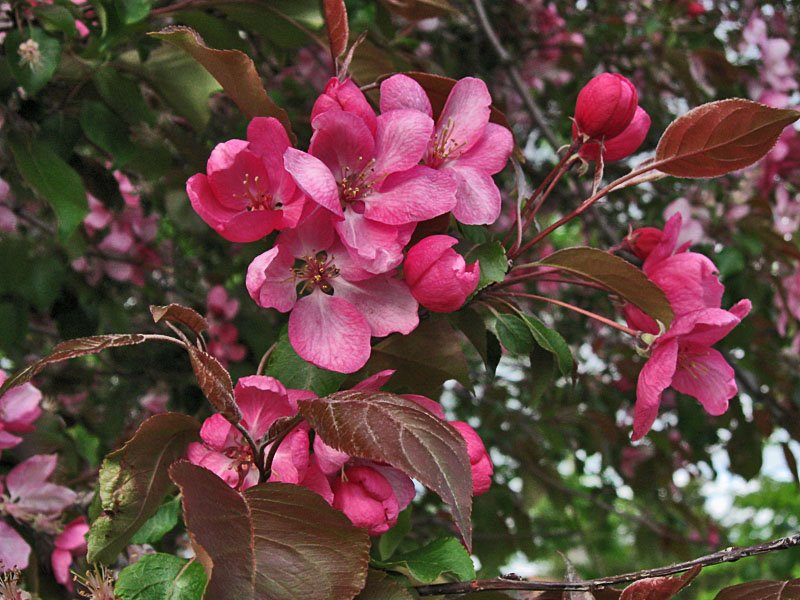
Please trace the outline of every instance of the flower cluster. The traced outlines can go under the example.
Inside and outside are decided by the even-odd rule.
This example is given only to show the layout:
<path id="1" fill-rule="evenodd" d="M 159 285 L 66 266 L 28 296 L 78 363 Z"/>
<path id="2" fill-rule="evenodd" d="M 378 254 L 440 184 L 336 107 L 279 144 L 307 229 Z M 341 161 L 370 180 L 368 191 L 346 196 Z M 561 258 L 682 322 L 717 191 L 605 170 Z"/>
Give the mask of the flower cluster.
<path id="1" fill-rule="evenodd" d="M 505 166 L 514 144 L 509 130 L 490 122 L 491 98 L 484 82 L 468 77 L 456 83 L 436 120 L 426 91 L 412 78 L 398 74 L 382 82 L 379 115 L 352 80 L 331 79 L 312 109 L 313 135 L 307 152 L 292 147 L 283 126 L 274 118 L 255 118 L 248 127 L 246 140 L 231 140 L 218 145 L 210 156 L 205 174 L 195 174 L 187 183 L 187 193 L 197 214 L 228 241 L 253 242 L 276 230 L 281 231 L 270 249 L 256 257 L 247 270 L 246 287 L 257 305 L 289 313 L 288 334 L 295 351 L 304 359 L 323 368 L 349 373 L 360 369 L 370 357 L 371 339 L 397 332 L 407 335 L 418 326 L 418 305 L 445 312 L 458 309 L 478 284 L 478 272 L 448 248 L 423 240 L 405 263 L 405 281 L 397 274 L 404 261 L 404 251 L 418 223 L 451 213 L 464 224 L 490 224 L 498 218 L 501 206 L 500 192 L 491 177 Z M 440 292 L 446 300 L 432 300 Z"/>
<path id="2" fill-rule="evenodd" d="M 645 261 L 642 268 L 649 279 L 664 292 L 674 313 L 674 319 L 668 330 L 633 305 L 625 305 L 624 313 L 629 326 L 641 332 L 649 357 L 638 377 L 633 439 L 638 440 L 649 431 L 658 414 L 662 393 L 670 386 L 679 392 L 695 397 L 710 415 L 720 415 L 727 410 L 729 401 L 737 392 L 734 372 L 721 353 L 710 347 L 727 335 L 751 310 L 750 300 L 741 300 L 728 310 L 720 308 L 724 289 L 717 276 L 717 269 L 711 260 L 700 254 L 688 251 L 688 244 L 678 245 L 678 238 L 681 228 L 681 215 L 677 212 L 666 224 L 663 231 L 653 228 L 632 231 L 627 240 L 628 249 Z"/>
<path id="3" fill-rule="evenodd" d="M 371 535 L 383 534 L 396 523 L 399 513 L 413 500 L 415 489 L 412 480 L 402 472 L 385 464 L 353 457 L 329 446 L 317 432 L 311 439 L 308 424 L 304 422 L 294 428 L 280 441 L 266 439 L 271 427 L 281 419 L 290 419 L 296 415 L 298 400 L 316 398 L 315 394 L 307 390 L 286 389 L 277 379 L 265 376 L 250 376 L 239 379 L 234 390 L 236 401 L 242 413 L 241 425 L 255 444 L 255 450 L 242 433 L 218 413 L 205 420 L 200 433 L 202 441 L 189 445 L 188 457 L 191 462 L 214 472 L 233 488 L 243 490 L 258 484 L 260 474 L 259 463 L 270 454 L 274 444 L 279 444 L 271 463 L 269 480 L 301 485 L 318 493 L 332 506 L 343 512 L 355 525 L 368 529 Z M 493 466 L 478 434 L 466 422 L 449 423 L 464 437 L 472 469 L 474 495 L 483 494 L 490 486 Z M 378 391 L 392 375 L 394 371 L 383 371 L 356 385 L 353 390 Z M 412 400 L 444 421 L 444 411 L 438 403 L 422 396 L 406 395 L 406 399 Z"/>
<path id="4" fill-rule="evenodd" d="M 218 285 L 211 288 L 207 295 L 207 319 L 209 324 L 208 335 L 209 333 L 208 349 L 209 353 L 219 360 L 222 365 L 227 367 L 229 362 L 238 362 L 243 360 L 246 354 L 246 347 L 237 342 L 238 338 L 238 331 L 232 321 L 239 311 L 239 301 L 234 298 L 229 298 L 227 292 L 224 287 Z"/>

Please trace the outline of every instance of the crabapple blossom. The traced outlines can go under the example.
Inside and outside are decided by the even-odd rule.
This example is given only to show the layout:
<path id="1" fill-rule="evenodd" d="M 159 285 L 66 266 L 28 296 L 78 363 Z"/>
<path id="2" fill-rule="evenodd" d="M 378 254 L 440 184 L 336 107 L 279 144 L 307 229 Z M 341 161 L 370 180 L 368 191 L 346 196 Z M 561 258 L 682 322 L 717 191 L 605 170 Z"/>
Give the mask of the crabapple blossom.
<path id="1" fill-rule="evenodd" d="M 15 232 L 18 224 L 18 219 L 16 215 L 7 204 L 11 197 L 10 187 L 6 181 L 0 178 L 0 231 L 11 233 Z"/>
<path id="2" fill-rule="evenodd" d="M 500 215 L 501 200 L 500 193 L 491 176 L 504 168 L 513 149 L 513 136 L 507 128 L 489 121 L 491 114 L 491 96 L 485 83 L 477 78 L 463 78 L 454 85 L 436 122 L 436 126 L 423 158 L 423 164 L 449 174 L 457 183 L 456 202 L 452 212 L 457 220 L 466 224 L 492 224 Z M 381 83 L 381 111 L 385 113 L 393 110 L 412 109 L 433 117 L 430 100 L 421 85 L 406 75 L 397 74 Z"/>
<path id="3" fill-rule="evenodd" d="M 202 219 L 225 239 L 235 242 L 252 242 L 260 239 L 276 229 L 286 229 L 296 225 L 303 209 L 304 197 L 283 167 L 283 153 L 291 145 L 288 136 L 280 121 L 271 117 L 255 117 L 247 127 L 247 141 L 235 139 L 216 145 L 207 162 L 207 174 L 198 173 L 187 180 L 186 189 L 193 208 Z"/>
<path id="4" fill-rule="evenodd" d="M 69 488 L 48 482 L 56 467 L 57 455 L 34 455 L 11 469 L 0 486 L 0 491 L 5 486 L 2 508 L 4 512 L 19 521 L 30 522 L 44 526 L 51 520 L 56 518 L 69 506 L 75 502 L 77 494 Z"/>
<path id="5" fill-rule="evenodd" d="M 24 570 L 28 566 L 31 548 L 21 535 L 16 530 L 3 520 L 0 520 L 0 573 L 14 569 Z"/>
<path id="6" fill-rule="evenodd" d="M 249 294 L 259 306 L 291 313 L 288 324 L 289 339 L 296 352 L 304 359 L 323 368 L 346 373 L 355 372 L 365 364 L 371 353 L 370 338 L 386 336 L 394 332 L 409 334 L 418 324 L 417 303 L 406 284 L 389 273 L 374 275 L 356 265 L 345 247 L 336 240 L 329 212 L 317 208 L 300 226 L 279 236 L 274 247 L 255 258 L 248 268 L 246 282 Z"/>
<path id="7" fill-rule="evenodd" d="M 473 492 L 473 496 L 483 495 L 491 487 L 491 478 L 493 474 L 493 465 L 483 442 L 477 432 L 468 424 L 464 422 L 457 421 L 448 423 L 458 431 L 465 441 L 470 462 L 472 476 Z"/>
<path id="8" fill-rule="evenodd" d="M 213 286 L 207 294 L 207 318 L 209 325 L 208 331 L 209 335 L 208 347 L 209 353 L 219 360 L 223 366 L 227 366 L 229 361 L 236 362 L 243 360 L 246 354 L 246 347 L 238 343 L 238 331 L 235 325 L 230 322 L 236 315 L 239 309 L 239 301 L 234 298 L 228 298 L 227 292 L 223 286 Z"/>
<path id="9" fill-rule="evenodd" d="M 601 142 L 590 141 L 582 145 L 579 151 L 579 156 L 586 160 L 595 161 L 599 160 L 601 149 L 604 162 L 608 162 L 620 160 L 628 156 L 637 150 L 645 140 L 651 124 L 651 120 L 649 116 L 641 107 L 637 106 L 633 118 L 625 129 L 619 134 Z M 577 124 L 573 121 L 573 138 L 577 138 Z"/>
<path id="10" fill-rule="evenodd" d="M 377 132 L 377 116 L 361 90 L 349 78 L 342 82 L 338 78 L 334 77 L 328 81 L 323 92 L 316 100 L 311 113 L 312 123 L 320 114 L 333 110 L 339 110 L 355 114 L 363 120 L 373 135 Z"/>
<path id="11" fill-rule="evenodd" d="M 89 526 L 84 516 L 80 516 L 66 525 L 64 529 L 54 540 L 54 549 L 51 555 L 51 564 L 56 581 L 72 592 L 73 584 L 69 569 L 74 556 L 79 556 L 85 553 L 87 549 L 87 542 L 85 537 L 89 530 Z"/>
<path id="12" fill-rule="evenodd" d="M 451 248 L 459 242 L 455 238 L 445 235 L 433 235 L 425 238 L 413 246 L 408 252 L 404 265 L 404 277 L 417 301 L 423 306 L 435 312 L 452 312 L 461 308 L 468 296 L 476 289 L 480 276 L 480 267 L 478 261 L 467 266 L 463 257 Z"/>
<path id="13" fill-rule="evenodd" d="M 30 432 L 34 430 L 33 423 L 41 414 L 40 402 L 42 398 L 41 392 L 29 382 L 9 390 L 0 397 L 0 450 L 11 448 L 19 444 L 23 439 L 14 434 Z M 0 386 L 8 379 L 6 373 L 0 369 Z"/>
<path id="14" fill-rule="evenodd" d="M 638 94 L 632 83 L 621 74 L 603 73 L 594 77 L 582 88 L 577 97 L 574 120 L 575 132 L 572 138 L 587 140 L 607 140 L 619 135 L 629 126 L 635 114 L 638 101 Z"/>

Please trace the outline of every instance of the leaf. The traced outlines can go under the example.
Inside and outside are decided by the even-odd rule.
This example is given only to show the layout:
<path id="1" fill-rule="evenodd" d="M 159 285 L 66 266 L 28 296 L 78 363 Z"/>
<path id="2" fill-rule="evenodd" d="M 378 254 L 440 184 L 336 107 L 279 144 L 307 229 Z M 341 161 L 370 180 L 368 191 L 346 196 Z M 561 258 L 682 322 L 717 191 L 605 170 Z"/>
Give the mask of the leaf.
<path id="1" fill-rule="evenodd" d="M 499 313 L 494 320 L 494 329 L 499 341 L 510 353 L 518 355 L 529 355 L 534 349 L 534 343 L 555 357 L 560 373 L 564 376 L 569 376 L 573 373 L 574 362 L 571 351 L 567 343 L 559 333 L 549 328 L 536 318 L 529 315 L 519 315 Z"/>
<path id="2" fill-rule="evenodd" d="M 670 124 L 660 139 L 656 151 L 657 170 L 674 176 L 692 178 L 715 177 L 749 166 L 763 157 L 775 144 L 783 129 L 800 118 L 800 112 L 794 110 L 778 109 L 745 99 L 730 99 L 704 104 L 690 111 Z"/>
<path id="3" fill-rule="evenodd" d="M 163 320 L 184 325 L 190 329 L 197 335 L 208 329 L 209 325 L 207 319 L 191 308 L 175 303 L 163 306 L 155 305 L 150 305 L 150 311 L 155 323 L 158 323 Z"/>
<path id="4" fill-rule="evenodd" d="M 127 124 L 105 105 L 99 102 L 88 101 L 82 104 L 80 115 L 81 127 L 89 140 L 108 154 L 113 161 L 115 166 L 121 167 L 128 163 L 137 151 L 131 142 L 129 130 Z"/>
<path id="5" fill-rule="evenodd" d="M 403 73 L 407 76 L 413 79 L 423 87 L 427 94 L 431 103 L 434 116 L 436 119 L 443 109 L 448 96 L 457 80 L 448 77 L 422 72 L 412 72 Z M 490 121 L 503 126 L 510 130 L 511 128 L 505 114 L 492 104 L 491 109 Z"/>
<path id="6" fill-rule="evenodd" d="M 525 321 L 536 343 L 542 348 L 555 356 L 560 371 L 563 376 L 567 376 L 572 374 L 575 363 L 570 348 L 562 336 L 556 331 L 549 328 L 536 318 L 530 315 L 525 315 Z"/>
<path id="7" fill-rule="evenodd" d="M 373 373 L 387 369 L 393 369 L 397 371 L 392 378 L 392 384 L 398 388 L 406 388 L 415 393 L 434 394 L 444 382 L 450 379 L 455 379 L 467 387 L 471 387 L 469 370 L 461 344 L 461 335 L 453 329 L 446 318 L 431 318 L 423 321 L 410 335 L 394 334 L 375 345 L 370 359 L 365 368 L 366 372 Z"/>
<path id="8" fill-rule="evenodd" d="M 500 343 L 512 354 L 517 355 L 527 355 L 532 351 L 534 344 L 533 337 L 529 327 L 521 317 L 511 314 L 506 314 L 500 313 L 494 321 L 494 330 Z"/>
<path id="9" fill-rule="evenodd" d="M 714 600 L 795 600 L 800 597 L 800 579 L 796 579 L 785 581 L 776 581 L 760 580 L 727 587 L 721 590 L 717 595 Z"/>
<path id="10" fill-rule="evenodd" d="M 217 412 L 221 414 L 232 423 L 238 423 L 241 419 L 241 413 L 235 400 L 232 381 L 229 373 L 215 357 L 195 347 L 190 345 L 187 349 L 195 376 L 199 386 L 208 400 Z"/>
<path id="11" fill-rule="evenodd" d="M 96 435 L 90 433 L 81 423 L 67 429 L 65 433 L 74 441 L 75 447 L 79 455 L 92 467 L 96 467 L 99 464 L 100 440 Z"/>
<path id="12" fill-rule="evenodd" d="M 414 21 L 436 17 L 447 16 L 457 12 L 448 0 L 382 0 L 383 2 L 390 11 L 406 19 Z"/>
<path id="13" fill-rule="evenodd" d="M 75 22 L 75 18 L 69 10 L 62 6 L 42 4 L 33 8 L 33 13 L 42 23 L 63 33 L 70 38 L 75 38 L 78 34 Z"/>
<path id="14" fill-rule="evenodd" d="M 201 600 L 206 586 L 206 575 L 201 564 L 193 560 L 190 562 L 185 559 L 169 554 L 156 553 L 143 555 L 137 562 L 126 567 L 120 572 L 115 585 L 115 596 L 123 600 Z"/>
<path id="15" fill-rule="evenodd" d="M 623 259 L 598 249 L 583 247 L 575 247 L 558 251 L 541 260 L 538 264 L 553 267 L 580 277 L 603 285 L 666 326 L 670 325 L 674 317 L 670 304 L 662 290 L 646 277 L 643 272 Z"/>
<path id="16" fill-rule="evenodd" d="M 25 37 L 16 29 L 9 32 L 5 39 L 4 48 L 5 54 L 8 58 L 6 63 L 14 78 L 28 95 L 32 96 L 36 94 L 47 85 L 54 75 L 59 65 L 62 51 L 62 47 L 58 40 L 49 36 L 39 28 L 33 27 L 25 27 Z M 31 65 L 21 61 L 21 57 L 18 53 L 19 45 L 29 40 L 35 42 L 38 46 L 39 60 L 38 64 Z"/>
<path id="17" fill-rule="evenodd" d="M 53 363 L 88 355 L 95 354 L 109 348 L 140 344 L 147 339 L 141 334 L 109 334 L 79 338 L 59 343 L 53 349 L 50 354 L 33 363 L 4 382 L 0 390 L 0 395 L 11 388 L 26 383 L 47 366 Z"/>
<path id="18" fill-rule="evenodd" d="M 412 506 L 410 505 L 399 514 L 396 524 L 388 531 L 380 536 L 377 547 L 381 560 L 387 560 L 393 555 L 397 548 L 406 536 L 411 530 L 411 522 Z"/>
<path id="19" fill-rule="evenodd" d="M 114 0 L 114 5 L 117 11 L 123 24 L 130 25 L 137 23 L 143 20 L 148 16 L 151 9 L 151 0 Z"/>
<path id="20" fill-rule="evenodd" d="M 343 0 L 323 0 L 323 13 L 328 34 L 331 56 L 334 62 L 346 51 L 349 37 L 348 17 L 345 4 Z"/>
<path id="21" fill-rule="evenodd" d="M 634 582 L 625 588 L 620 596 L 620 600 L 667 600 L 689 585 L 692 581 L 700 572 L 702 567 L 698 565 L 682 575 L 674 577 L 658 577 L 650 578 Z"/>
<path id="22" fill-rule="evenodd" d="M 176 497 L 170 499 L 159 507 L 156 513 L 145 522 L 142 526 L 131 538 L 130 543 L 135 544 L 153 544 L 159 541 L 178 524 L 180 512 L 180 499 Z"/>
<path id="23" fill-rule="evenodd" d="M 173 44 L 188 53 L 210 73 L 222 86 L 225 91 L 249 120 L 257 116 L 275 117 L 281 122 L 291 140 L 296 141 L 287 113 L 275 103 L 266 92 L 251 57 L 238 50 L 220 50 L 207 47 L 197 32 L 187 27 L 171 26 L 149 35 Z"/>
<path id="24" fill-rule="evenodd" d="M 497 241 L 490 241 L 474 248 L 468 252 L 465 258 L 466 262 L 471 263 L 477 260 L 480 264 L 480 278 L 476 291 L 480 290 L 493 283 L 500 282 L 504 279 L 509 266 L 505 250 L 501 243 Z"/>
<path id="25" fill-rule="evenodd" d="M 20 173 L 28 185 L 51 205 L 58 219 L 58 230 L 60 241 L 65 241 L 73 234 L 88 212 L 88 205 L 85 188 L 80 177 L 48 144 L 36 139 L 23 139 L 15 135 L 9 135 L 8 144 Z"/>
<path id="26" fill-rule="evenodd" d="M 163 497 L 171 486 L 167 470 L 171 463 L 185 454 L 188 443 L 199 440 L 200 423 L 186 415 L 175 413 L 162 413 L 145 420 L 130 440 L 120 449 L 113 452 L 106 457 L 100 469 L 98 491 L 101 501 L 102 514 L 92 523 L 87 537 L 89 562 L 113 563 L 119 553 L 144 523 L 158 511 Z"/>
<path id="27" fill-rule="evenodd" d="M 366 585 L 357 597 L 357 600 L 413 600 L 417 597 L 406 587 L 394 578 L 382 571 L 371 568 L 368 572 Z"/>
<path id="28" fill-rule="evenodd" d="M 386 463 L 404 472 L 438 494 L 451 509 L 455 523 L 467 546 L 471 546 L 471 533 L 472 477 L 465 442 L 457 431 L 413 401 L 394 394 L 378 392 L 342 391 L 322 398 L 299 401 L 299 412 L 311 425 L 327 444 L 352 456 Z"/>
<path id="29" fill-rule="evenodd" d="M 114 110 L 116 114 L 130 124 L 136 124 L 142 122 L 152 125 L 156 125 L 156 117 L 145 101 L 138 83 L 124 76 L 111 67 L 101 67 L 94 72 L 93 79 L 94 85 L 102 99 Z"/>
<path id="30" fill-rule="evenodd" d="M 279 483 L 268 483 L 255 486 L 242 493 L 231 488 L 209 470 L 181 461 L 171 466 L 170 475 L 182 492 L 184 519 L 193 541 L 207 559 L 206 569 L 210 571 L 206 597 L 245 600 L 268 598 L 272 600 L 354 598 L 364 585 L 368 566 L 370 541 L 367 532 L 352 525 L 344 514 L 330 507 L 321 496 L 301 486 Z"/>
<path id="31" fill-rule="evenodd" d="M 420 583 L 427 584 L 436 582 L 441 577 L 446 575 L 458 581 L 465 581 L 474 579 L 476 575 L 472 561 L 464 546 L 454 537 L 437 539 L 414 551 L 395 556 L 393 560 L 380 562 L 378 566 L 391 570 L 395 570 L 403 573 Z"/>
<path id="32" fill-rule="evenodd" d="M 317 367 L 299 357 L 292 347 L 288 339 L 288 332 L 284 329 L 268 361 L 267 374 L 280 380 L 287 388 L 296 389 L 310 389 L 318 395 L 323 396 L 338 390 L 347 375 Z"/>

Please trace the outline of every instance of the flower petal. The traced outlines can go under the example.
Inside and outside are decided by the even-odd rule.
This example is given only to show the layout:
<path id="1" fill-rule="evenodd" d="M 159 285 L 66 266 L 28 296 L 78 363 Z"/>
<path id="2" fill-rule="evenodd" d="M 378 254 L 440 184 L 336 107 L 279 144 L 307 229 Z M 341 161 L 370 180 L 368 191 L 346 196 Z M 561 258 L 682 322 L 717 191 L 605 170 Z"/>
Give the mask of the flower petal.
<path id="1" fill-rule="evenodd" d="M 392 110 L 409 109 L 417 110 L 431 117 L 433 116 L 431 105 L 427 94 L 420 84 L 411 78 L 403 74 L 396 74 L 383 81 L 380 87 L 380 110 L 382 114 Z"/>
<path id="2" fill-rule="evenodd" d="M 444 170 L 452 175 L 457 184 L 456 203 L 452 213 L 459 222 L 472 225 L 494 223 L 499 216 L 501 208 L 501 198 L 500 191 L 490 175 L 483 171 L 470 167 L 463 167 L 459 161 Z"/>
<path id="3" fill-rule="evenodd" d="M 403 281 L 382 275 L 356 282 L 339 281 L 335 282 L 335 294 L 357 307 L 369 325 L 372 336 L 381 337 L 397 332 L 407 335 L 419 325 L 418 304 L 407 285 Z"/>
<path id="4" fill-rule="evenodd" d="M 282 312 L 288 312 L 296 303 L 296 292 L 291 270 L 294 263 L 294 257 L 288 252 L 283 251 L 280 245 L 276 246 L 256 257 L 248 267 L 246 277 L 246 287 L 252 299 L 260 306 L 264 308 L 274 308 Z"/>
<path id="5" fill-rule="evenodd" d="M 284 164 L 286 169 L 292 176 L 298 187 L 312 200 L 338 216 L 342 217 L 342 210 L 339 198 L 339 190 L 337 182 L 331 170 L 319 159 L 312 155 L 293 148 L 288 148 L 284 155 Z"/>
<path id="6" fill-rule="evenodd" d="M 4 572 L 15 568 L 20 570 L 24 570 L 28 567 L 31 548 L 25 540 L 21 537 L 19 533 L 4 521 L 0 519 L 0 572 Z"/>
<path id="7" fill-rule="evenodd" d="M 451 159 L 451 163 L 459 166 L 472 167 L 490 175 L 500 172 L 506 165 L 514 147 L 513 135 L 506 127 L 493 123 L 488 123 L 483 132 L 473 146 L 456 158 Z"/>
<path id="8" fill-rule="evenodd" d="M 703 345 L 690 344 L 681 346 L 677 369 L 672 382 L 672 387 L 678 391 L 696 398 L 709 414 L 716 416 L 723 414 L 728 409 L 729 399 L 736 395 L 737 389 L 734 370 L 717 350 Z"/>
<path id="9" fill-rule="evenodd" d="M 377 176 L 403 171 L 412 167 L 420 162 L 429 145 L 434 126 L 433 121 L 429 116 L 416 110 L 393 110 L 379 116 L 375 145 L 375 163 L 372 167 Z"/>
<path id="10" fill-rule="evenodd" d="M 391 175 L 384 180 L 379 190 L 366 197 L 364 215 L 369 219 L 391 225 L 402 225 L 427 220 L 448 212 L 456 206 L 456 183 L 447 173 L 419 165 L 402 172 Z"/>
<path id="11" fill-rule="evenodd" d="M 632 439 L 635 441 L 642 438 L 649 431 L 657 417 L 662 393 L 669 386 L 676 371 L 678 352 L 678 342 L 674 339 L 667 339 L 664 343 L 656 343 L 652 354 L 640 372 L 637 385 L 635 410 Z"/>
<path id="12" fill-rule="evenodd" d="M 483 133 L 490 117 L 491 96 L 485 83 L 480 79 L 468 77 L 458 81 L 451 90 L 441 114 L 438 119 L 436 131 L 437 135 L 445 128 L 449 128 L 448 139 L 466 151 L 475 144 Z"/>

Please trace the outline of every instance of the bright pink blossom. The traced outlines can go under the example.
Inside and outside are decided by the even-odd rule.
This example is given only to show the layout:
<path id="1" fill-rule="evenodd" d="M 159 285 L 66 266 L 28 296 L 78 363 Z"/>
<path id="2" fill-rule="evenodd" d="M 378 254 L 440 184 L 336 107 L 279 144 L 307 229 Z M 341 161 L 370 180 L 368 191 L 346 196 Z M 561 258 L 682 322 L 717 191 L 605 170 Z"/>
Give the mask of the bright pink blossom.
<path id="1" fill-rule="evenodd" d="M 360 117 L 374 135 L 377 130 L 377 116 L 361 90 L 349 78 L 342 82 L 334 76 L 327 83 L 323 92 L 316 100 L 311 113 L 312 122 L 320 115 L 331 110 L 348 112 Z"/>
<path id="2" fill-rule="evenodd" d="M 577 136 L 582 136 L 586 139 L 607 140 L 619 135 L 628 127 L 635 114 L 638 101 L 638 94 L 632 83 L 621 74 L 603 73 L 593 78 L 582 88 L 577 97 L 574 121 Z"/>
<path id="3" fill-rule="evenodd" d="M 0 450 L 14 447 L 23 440 L 15 434 L 29 432 L 34 430 L 33 423 L 41 414 L 40 402 L 42 398 L 41 392 L 29 382 L 9 390 L 0 397 Z M 8 379 L 6 373 L 0 369 L 0 386 Z"/>
<path id="4" fill-rule="evenodd" d="M 501 204 L 500 192 L 491 177 L 504 168 L 513 149 L 513 136 L 507 128 L 490 122 L 491 108 L 491 96 L 485 83 L 477 78 L 463 78 L 454 85 L 438 118 L 423 158 L 423 164 L 449 174 L 457 184 L 456 203 L 452 211 L 458 221 L 468 224 L 491 224 L 499 217 Z M 381 112 L 410 109 L 433 117 L 431 104 L 423 87 L 407 75 L 397 74 L 381 83 Z"/>
<path id="5" fill-rule="evenodd" d="M 449 212 L 455 205 L 456 185 L 450 177 L 426 166 L 419 165 L 433 130 L 433 123 L 430 117 L 415 110 L 391 110 L 379 116 L 374 134 L 362 118 L 353 113 L 340 110 L 329 110 L 318 115 L 312 123 L 314 130 L 308 153 L 288 147 L 284 155 L 286 168 L 309 198 L 332 213 L 336 232 L 358 266 L 376 274 L 387 272 L 402 262 L 402 249 L 408 242 L 416 223 Z"/>
<path id="6" fill-rule="evenodd" d="M 471 468 L 473 487 L 473 496 L 483 495 L 491 486 L 491 478 L 493 474 L 493 465 L 486 449 L 479 435 L 471 426 L 464 422 L 456 421 L 450 423 L 461 435 L 465 440 Z"/>
<path id="7" fill-rule="evenodd" d="M 601 146 L 604 162 L 608 162 L 620 160 L 628 156 L 637 150 L 645 140 L 651 124 L 651 120 L 648 114 L 642 108 L 637 106 L 633 118 L 625 129 L 619 134 L 601 142 L 591 141 L 582 145 L 579 151 L 579 155 L 586 160 L 596 161 L 599 159 Z M 577 122 L 573 122 L 573 138 L 577 138 Z"/>
<path id="8" fill-rule="evenodd" d="M 370 535 L 379 535 L 389 530 L 397 521 L 398 515 L 408 503 L 402 506 L 395 491 L 387 478 L 375 468 L 367 466 L 354 466 L 344 469 L 341 476 L 336 478 L 332 487 L 334 496 L 332 506 L 343 512 L 355 526 L 368 529 Z"/>
<path id="9" fill-rule="evenodd" d="M 187 181 L 187 191 L 193 208 L 203 220 L 225 239 L 235 242 L 252 242 L 260 239 L 276 229 L 286 229 L 296 225 L 302 212 L 304 197 L 283 167 L 283 153 L 290 145 L 286 131 L 276 118 L 256 117 L 248 126 L 247 141 L 234 139 L 217 145 L 212 152 L 207 164 L 207 174 L 196 174 Z"/>
<path id="10" fill-rule="evenodd" d="M 209 291 L 207 297 L 207 319 L 209 324 L 208 335 L 209 333 L 208 347 L 209 353 L 219 360 L 225 367 L 231 362 L 240 362 L 246 355 L 246 347 L 238 343 L 238 330 L 234 324 L 230 322 L 236 315 L 239 309 L 239 300 L 232 298 L 228 298 L 227 292 L 223 286 L 214 286 Z"/>
<path id="11" fill-rule="evenodd" d="M 281 233 L 273 248 L 255 258 L 248 268 L 246 282 L 249 294 L 259 306 L 291 313 L 288 325 L 288 335 L 294 349 L 304 359 L 323 368 L 346 373 L 355 372 L 365 364 L 371 353 L 370 339 L 396 332 L 408 334 L 418 325 L 417 304 L 406 284 L 388 274 L 374 275 L 356 265 L 345 247 L 336 241 L 329 214 L 318 208 L 296 229 Z"/>
<path id="12" fill-rule="evenodd" d="M 54 540 L 54 549 L 51 555 L 51 564 L 56 581 L 72 592 L 73 584 L 69 569 L 74 557 L 83 555 L 87 549 L 87 542 L 84 535 L 90 530 L 85 518 L 80 516 L 66 525 L 64 529 Z"/>
<path id="13" fill-rule="evenodd" d="M 404 265 L 404 277 L 414 296 L 420 304 L 433 311 L 446 313 L 458 310 L 477 286 L 480 276 L 480 267 L 478 262 L 466 265 L 464 258 L 451 248 L 459 241 L 447 235 L 433 235 L 425 238 L 413 246 L 408 252 Z"/>

